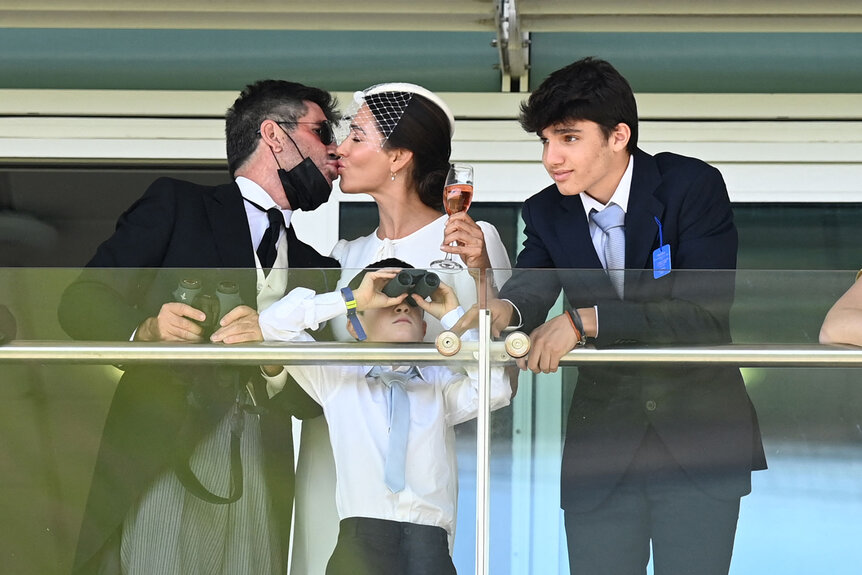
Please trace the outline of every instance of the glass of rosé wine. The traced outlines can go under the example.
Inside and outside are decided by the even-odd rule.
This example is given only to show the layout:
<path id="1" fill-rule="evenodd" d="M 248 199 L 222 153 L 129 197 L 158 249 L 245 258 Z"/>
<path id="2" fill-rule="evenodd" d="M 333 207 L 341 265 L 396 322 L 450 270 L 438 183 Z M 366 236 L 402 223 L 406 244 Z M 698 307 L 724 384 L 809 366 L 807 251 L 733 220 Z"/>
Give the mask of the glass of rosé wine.
<path id="1" fill-rule="evenodd" d="M 443 203 L 448 215 L 468 210 L 473 196 L 473 168 L 470 164 L 458 163 L 452 163 L 446 178 L 443 193 Z M 444 258 L 431 262 L 429 267 L 440 270 L 456 270 L 463 269 L 462 265 L 452 259 L 452 253 L 446 253 Z"/>

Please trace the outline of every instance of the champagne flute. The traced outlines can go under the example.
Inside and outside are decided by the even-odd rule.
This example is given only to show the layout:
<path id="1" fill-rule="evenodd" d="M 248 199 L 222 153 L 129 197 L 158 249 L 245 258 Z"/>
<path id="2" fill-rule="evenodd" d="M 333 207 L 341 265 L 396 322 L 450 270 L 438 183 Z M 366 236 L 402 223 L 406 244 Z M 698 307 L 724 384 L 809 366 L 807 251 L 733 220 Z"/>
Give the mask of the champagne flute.
<path id="1" fill-rule="evenodd" d="M 446 178 L 443 193 L 444 206 L 448 215 L 468 210 L 473 196 L 473 168 L 470 164 L 458 163 L 452 163 Z M 457 270 L 464 269 L 462 265 L 452 259 L 452 254 L 447 252 L 444 258 L 431 262 L 429 267 L 441 270 Z"/>

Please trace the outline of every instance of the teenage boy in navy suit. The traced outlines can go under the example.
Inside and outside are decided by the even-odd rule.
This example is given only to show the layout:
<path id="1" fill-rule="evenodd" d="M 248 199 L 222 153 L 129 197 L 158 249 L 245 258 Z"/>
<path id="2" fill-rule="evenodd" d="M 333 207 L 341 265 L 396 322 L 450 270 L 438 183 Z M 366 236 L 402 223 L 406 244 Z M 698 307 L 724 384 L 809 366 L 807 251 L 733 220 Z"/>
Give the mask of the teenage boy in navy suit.
<path id="1" fill-rule="evenodd" d="M 509 325 L 531 331 L 532 348 L 520 367 L 536 372 L 555 372 L 562 356 L 588 341 L 596 347 L 730 343 L 729 313 L 734 291 L 733 271 L 736 266 L 737 233 L 725 184 L 718 170 L 699 160 L 670 153 L 650 155 L 637 148 L 638 120 L 634 95 L 627 81 L 607 62 L 587 57 L 551 74 L 521 107 L 521 125 L 541 138 L 543 163 L 554 183 L 528 199 L 522 209 L 526 238 L 515 267 L 558 269 L 516 273 L 491 303 L 494 335 Z M 571 574 L 645 574 L 652 544 L 655 574 L 726 574 L 729 570 L 741 496 L 750 492 L 750 472 L 766 465 L 754 410 L 737 367 L 718 366 L 587 365 L 580 368 L 569 413 L 562 465 L 561 488 Z M 618 213 L 623 234 L 615 239 L 599 225 L 603 209 Z M 545 320 L 561 289 L 565 293 L 566 313 Z"/>

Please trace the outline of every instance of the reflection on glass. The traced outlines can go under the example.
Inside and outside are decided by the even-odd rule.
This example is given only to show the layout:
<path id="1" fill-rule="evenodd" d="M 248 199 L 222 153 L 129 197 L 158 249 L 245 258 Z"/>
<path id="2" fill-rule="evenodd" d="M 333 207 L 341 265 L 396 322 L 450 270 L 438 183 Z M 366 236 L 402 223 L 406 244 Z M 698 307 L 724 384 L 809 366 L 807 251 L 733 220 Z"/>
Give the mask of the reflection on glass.
<path id="1" fill-rule="evenodd" d="M 752 475 L 753 493 L 743 499 L 733 556 L 732 573 L 756 573 L 775 569 L 792 574 L 819 570 L 820 555 L 804 549 L 808 524 L 828 525 L 852 538 L 851 515 L 832 505 L 839 500 L 846 506 L 859 495 L 833 480 L 822 483 L 813 453 L 820 453 L 845 472 L 857 467 L 862 450 L 846 444 L 859 417 L 846 412 L 849 389 L 839 382 L 857 377 L 859 369 L 829 370 L 778 368 L 743 368 L 747 392 L 758 409 L 760 428 L 771 469 Z M 541 375 L 523 374 L 512 407 L 514 426 L 509 438 L 496 436 L 491 467 L 492 520 L 492 573 L 568 573 L 564 515 L 559 505 L 567 496 L 559 491 L 561 467 L 567 456 L 560 438 L 587 429 L 571 416 L 588 405 L 608 405 L 591 385 L 597 364 L 564 367 L 555 374 Z M 670 290 L 683 295 L 679 304 L 687 306 L 695 294 L 705 309 L 729 311 L 733 342 L 814 344 L 819 324 L 833 297 L 841 294 L 852 274 L 788 272 L 686 272 L 688 277 L 677 271 Z M 604 281 L 600 272 L 568 271 L 562 273 L 529 269 L 536 285 L 551 285 L 565 280 L 586 286 Z M 674 399 L 674 391 L 665 379 L 635 377 L 628 380 L 642 392 L 662 390 L 664 403 Z M 839 557 L 829 557 L 829 570 L 851 574 L 856 558 L 850 544 Z M 710 480 L 720 477 L 721 466 L 712 466 L 717 450 L 704 449 L 703 468 L 715 471 Z M 661 400 L 656 400 L 655 411 L 650 411 L 649 397 L 638 402 L 647 418 L 662 410 Z M 791 528 L 774 535 L 773 519 L 778 516 Z M 712 345 L 706 340 L 693 336 L 678 346 Z M 719 295 L 728 281 L 736 297 L 730 301 Z M 799 386 L 790 402 L 784 394 L 798 381 Z M 811 381 L 825 382 L 823 393 L 811 388 Z M 619 348 L 642 347 L 636 342 L 624 342 Z M 823 489 L 821 496 L 809 500 L 813 489 Z M 653 368 L 663 377 L 672 367 Z M 765 540 L 771 546 L 768 553 L 759 545 Z M 774 559 L 787 552 L 794 560 Z M 696 435 L 686 431 L 685 441 L 693 441 Z M 498 555 L 493 550 L 509 548 L 511 552 Z M 792 550 L 786 548 L 787 539 L 796 541 Z M 789 512 L 797 501 L 801 506 L 799 512 Z M 555 308 L 548 317 L 558 315 L 563 308 Z M 828 413 L 844 413 L 835 421 Z M 723 370 L 708 366 L 710 375 Z M 643 369 L 631 365 L 632 375 Z M 601 347 L 591 340 L 587 348 Z M 830 544 L 813 534 L 823 546 Z M 697 392 L 708 392 L 703 385 Z"/>
<path id="2" fill-rule="evenodd" d="M 730 573 L 856 573 L 861 558 L 854 545 L 862 492 L 856 479 L 862 466 L 862 449 L 859 442 L 860 368 L 783 367 L 744 367 L 741 371 L 747 392 L 756 408 L 769 469 L 752 475 L 752 493 L 742 499 Z M 70 573 L 103 434 L 107 416 L 123 370 L 111 365 L 61 364 L 2 359 L 0 378 L 4 448 L 4 485 L 0 501 L 7 517 L 2 546 L 4 570 L 13 573 Z M 589 365 L 567 364 L 555 374 L 522 373 L 512 405 L 491 413 L 491 573 L 568 573 L 560 484 L 563 439 L 572 425 L 567 416 L 574 402 L 581 401 Z M 857 270 L 833 272 L 771 271 L 737 271 L 733 278 L 735 296 L 730 311 L 731 336 L 735 345 L 814 345 L 825 313 L 853 282 Z M 14 268 L 0 272 L 0 302 L 15 318 L 17 339 L 0 347 L 0 353 L 36 341 L 88 344 L 86 340 L 71 342 L 56 319 L 62 293 L 80 275 L 80 270 Z M 460 573 L 472 573 L 475 499 L 475 421 L 458 425 L 453 442 L 458 446 L 459 499 L 454 561 Z M 170 301 L 182 278 L 198 278 L 203 285 L 210 277 L 183 270 L 106 270 L 88 278 L 134 287 L 149 281 L 164 288 L 159 297 Z M 163 387 L 148 386 L 139 404 L 146 418 L 164 423 Z M 707 290 L 724 281 L 716 271 L 695 282 L 678 277 L 677 288 L 700 282 Z M 298 285 L 337 281 L 337 273 L 295 278 Z M 179 434 L 157 446 L 161 458 L 174 450 Z M 118 326 L 84 325 L 86 332 L 119 331 Z M 437 367 L 458 370 L 464 366 L 441 359 Z M 128 486 L 136 477 L 119 473 L 113 476 Z M 229 479 L 215 493 L 220 496 L 230 495 Z M 252 533 L 265 538 L 276 531 L 263 528 Z M 73 318 L 89 325 L 97 320 L 80 315 Z M 581 271 L 576 273 L 585 282 L 598 281 Z M 182 401 L 188 401 L 188 386 L 180 386 Z M 541 271 L 530 271 L 541 281 L 550 281 Z M 325 340 L 324 329 L 313 334 Z"/>

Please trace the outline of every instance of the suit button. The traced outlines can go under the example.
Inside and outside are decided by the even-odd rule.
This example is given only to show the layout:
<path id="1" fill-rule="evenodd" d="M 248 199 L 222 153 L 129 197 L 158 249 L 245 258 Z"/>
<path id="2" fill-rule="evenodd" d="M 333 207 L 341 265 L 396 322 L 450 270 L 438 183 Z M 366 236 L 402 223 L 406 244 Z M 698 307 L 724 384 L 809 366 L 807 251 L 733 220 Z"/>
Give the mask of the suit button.
<path id="1" fill-rule="evenodd" d="M 655 411 L 656 407 L 657 407 L 656 402 L 652 400 L 648 400 L 647 402 L 646 400 L 645 406 L 648 411 Z"/>

